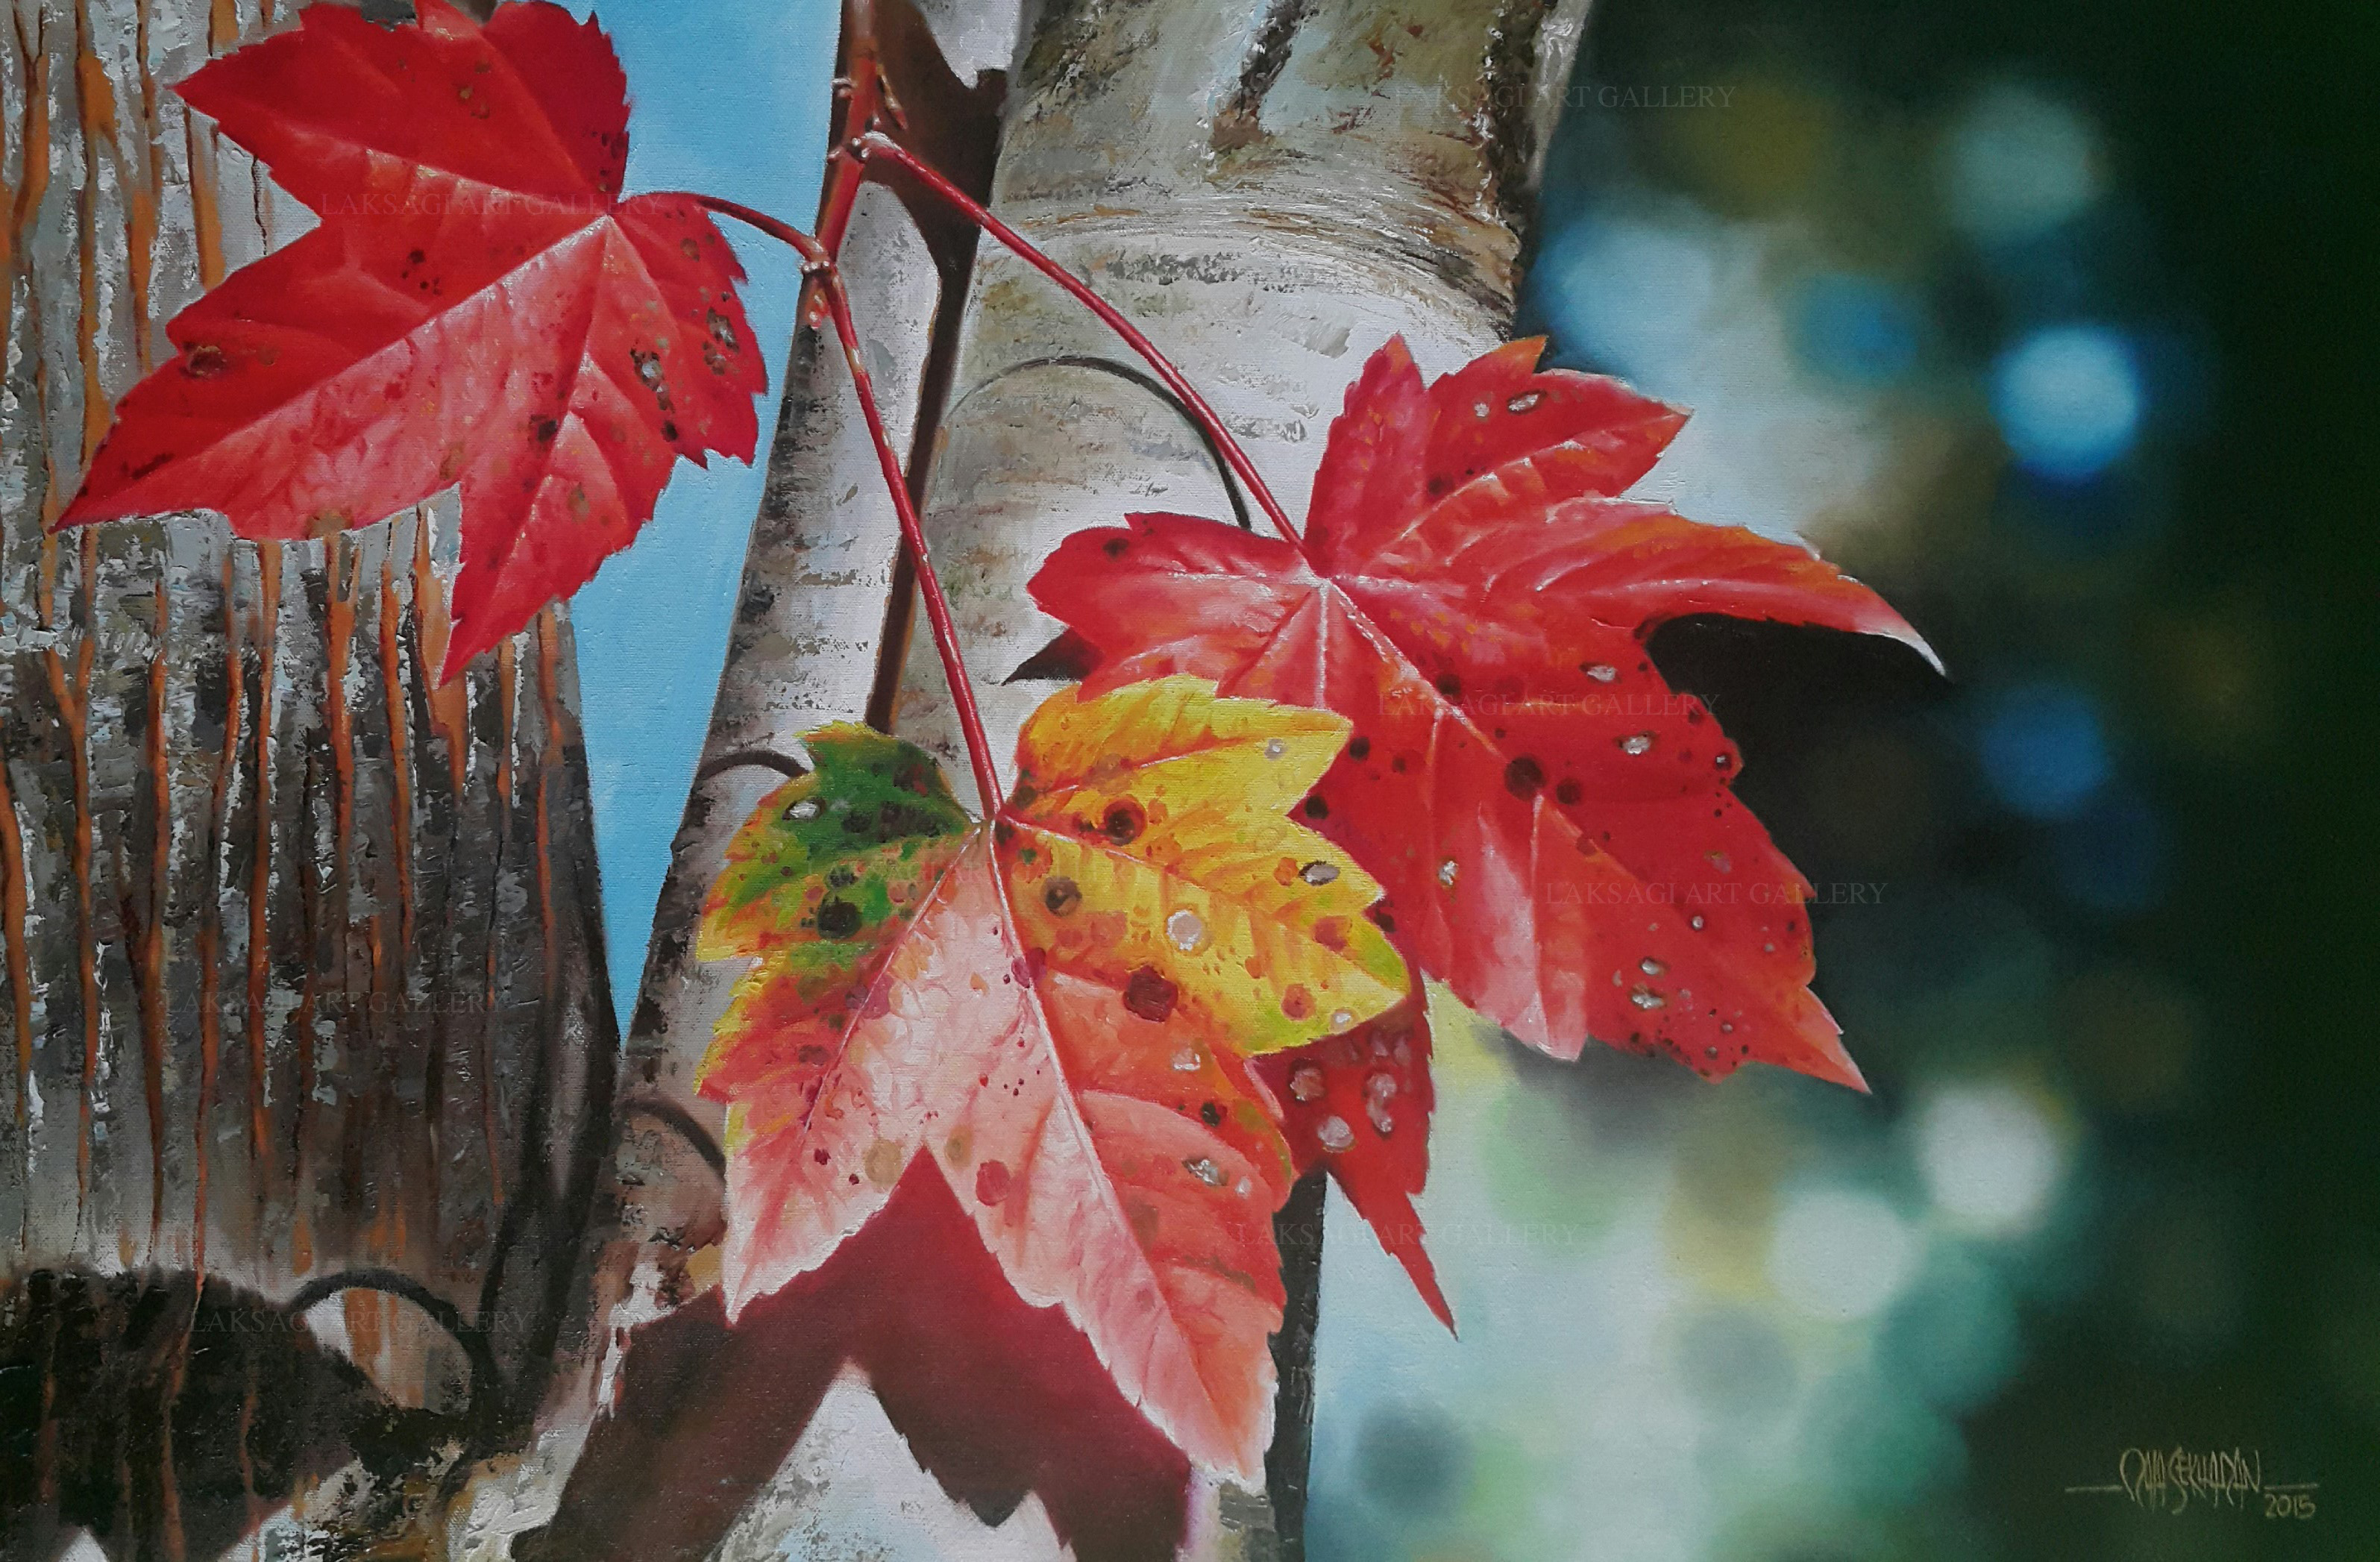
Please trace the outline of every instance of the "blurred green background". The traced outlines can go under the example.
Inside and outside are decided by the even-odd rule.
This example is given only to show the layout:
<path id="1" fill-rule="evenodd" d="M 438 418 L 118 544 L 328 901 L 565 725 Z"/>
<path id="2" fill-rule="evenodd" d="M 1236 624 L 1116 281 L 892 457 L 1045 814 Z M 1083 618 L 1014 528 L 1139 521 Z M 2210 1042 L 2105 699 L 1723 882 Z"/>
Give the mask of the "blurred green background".
<path id="1" fill-rule="evenodd" d="M 1697 416 L 1645 488 L 1698 519 L 1805 536 L 1898 604 L 1946 658 L 1947 682 L 1893 646 L 1777 628 L 1684 622 L 1654 641 L 1672 679 L 1706 697 L 1747 752 L 1741 790 L 1817 886 L 1818 986 L 1876 1090 L 1869 1099 L 1760 1069 L 1713 1088 L 1663 1065 L 1602 1053 L 1560 1067 L 1443 1010 L 1441 1116 L 1425 1220 L 1466 1337 L 1446 1339 L 1341 1204 L 1327 1257 L 1310 1555 L 1319 1562 L 1867 1562 L 1871 1559 L 2380 1557 L 2380 1222 L 2375 1222 L 2373 824 L 2374 569 L 2374 198 L 2380 12 L 2342 4 L 2241 7 L 2079 0 L 1917 5 L 1882 0 L 1600 0 L 1548 176 L 1524 326 L 1550 334 L 1560 362 L 1619 372 Z M 2107 1492 L 2126 1449 L 2259 1456 L 2265 1484 L 2314 1483 L 2312 1518 Z"/>

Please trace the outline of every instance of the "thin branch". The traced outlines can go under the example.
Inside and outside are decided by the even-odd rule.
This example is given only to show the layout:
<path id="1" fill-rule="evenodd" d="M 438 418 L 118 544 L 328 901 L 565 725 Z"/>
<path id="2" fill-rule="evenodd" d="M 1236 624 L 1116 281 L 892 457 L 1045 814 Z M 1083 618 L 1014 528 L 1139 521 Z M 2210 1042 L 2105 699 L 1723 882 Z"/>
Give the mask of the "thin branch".
<path id="1" fill-rule="evenodd" d="M 693 779 L 696 785 L 731 770 L 747 766 L 770 769 L 789 778 L 798 778 L 808 774 L 808 770 L 799 761 L 773 750 L 755 749 L 738 750 L 720 755 L 706 761 L 699 766 Z"/>
<path id="2" fill-rule="evenodd" d="M 1233 513 L 1234 522 L 1242 531 L 1253 530 L 1245 490 L 1211 430 L 1196 416 L 1183 400 L 1153 375 L 1126 364 L 1088 355 L 1061 354 L 1028 359 L 1008 365 L 960 393 L 942 412 L 944 422 L 953 421 L 957 409 L 969 398 L 1013 375 L 1042 369 L 1067 368 L 1107 374 L 1141 388 L 1176 412 L 1199 440 L 1216 471 Z"/>
<path id="3" fill-rule="evenodd" d="M 365 1289 L 404 1300 L 423 1312 L 464 1351 L 471 1370 L 472 1385 L 469 1418 L 478 1434 L 483 1434 L 504 1384 L 483 1324 L 467 1321 L 454 1303 L 407 1275 L 388 1269 L 370 1268 L 336 1272 L 307 1282 L 280 1306 L 285 1315 L 294 1320 L 333 1297 L 349 1289 Z"/>

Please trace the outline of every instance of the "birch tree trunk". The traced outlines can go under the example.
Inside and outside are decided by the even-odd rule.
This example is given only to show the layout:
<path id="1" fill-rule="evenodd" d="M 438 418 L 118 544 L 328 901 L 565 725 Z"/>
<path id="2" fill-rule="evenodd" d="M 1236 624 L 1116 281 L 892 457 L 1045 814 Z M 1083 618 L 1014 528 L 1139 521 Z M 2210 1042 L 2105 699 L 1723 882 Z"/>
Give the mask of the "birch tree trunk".
<path id="1" fill-rule="evenodd" d="M 273 0 L 13 0 L 0 62 L 0 261 L 7 286 L 6 369 L 0 399 L 0 885 L 6 1104 L 0 1117 L 0 1519 L 6 1555 L 44 1556 L 83 1528 L 114 1556 L 212 1556 L 285 1505 L 360 1544 L 407 1528 L 409 1483 L 435 1486 L 468 1435 L 493 1441 L 542 1395 L 607 1135 L 614 1056 L 569 628 L 558 611 L 436 690 L 454 531 L 452 502 L 322 543 L 251 544 L 212 519 L 153 519 L 49 534 L 125 390 L 172 350 L 163 323 L 224 275 L 312 224 L 245 155 L 182 109 L 169 83 L 296 14 Z M 364 1422 L 403 1430 L 405 1459 L 331 1483 Z"/>
<path id="2" fill-rule="evenodd" d="M 595 1343 L 571 1390 L 550 1404 L 540 1477 L 483 1505 L 517 1529 L 557 1516 L 515 1556 L 1052 1557 L 1146 1556 L 1130 1536 L 1088 1531 L 1062 1491 L 985 1492 L 939 1457 L 914 1405 L 877 1400 L 833 1341 L 791 1339 L 758 1307 L 730 1333 L 710 1291 L 720 1225 L 716 1107 L 694 1095 L 692 1079 L 737 971 L 690 958 L 696 913 L 725 845 L 810 726 L 867 715 L 938 751 L 955 787 L 970 785 L 950 702 L 895 562 L 895 529 L 834 350 L 809 336 L 795 345 L 782 422 L 703 764 L 675 847 L 628 1044 L 615 1223 L 593 1259 Z M 1125 311 L 1203 387 L 1276 489 L 1297 509 L 1347 384 L 1369 351 L 1401 332 L 1427 371 L 1449 370 L 1501 336 L 1515 300 L 1521 220 L 1585 21 L 1585 0 L 1056 0 L 1026 19 L 1000 116 L 996 210 Z M 1050 686 L 1000 683 L 1055 632 L 1024 589 L 1044 554 L 1073 531 L 1148 508 L 1232 515 L 1212 455 L 1100 324 L 1019 262 L 988 250 L 963 274 L 881 188 L 864 196 L 845 259 L 875 377 L 903 440 L 917 439 L 934 559 L 955 604 L 997 751 Z M 1308 1242 L 1284 1343 L 1284 1403 L 1270 1495 L 1200 1487 L 1184 1556 L 1213 1559 L 1297 1556 L 1316 1243 Z M 954 77 L 914 37 L 887 54 L 911 124 L 965 122 Z M 1001 16 L 959 0 L 929 18 L 958 76 L 1005 59 Z M 1293 1224 L 1318 1234 L 1319 1188 L 1308 1186 Z"/>

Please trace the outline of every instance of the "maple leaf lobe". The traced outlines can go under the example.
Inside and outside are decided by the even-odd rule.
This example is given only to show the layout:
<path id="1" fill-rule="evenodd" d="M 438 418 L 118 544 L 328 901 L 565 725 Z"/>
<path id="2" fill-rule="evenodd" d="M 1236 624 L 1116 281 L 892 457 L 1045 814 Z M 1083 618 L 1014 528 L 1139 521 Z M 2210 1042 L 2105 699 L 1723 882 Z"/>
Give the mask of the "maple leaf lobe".
<path id="1" fill-rule="evenodd" d="M 1423 1244 L 1423 1227 L 1411 1202 L 1427 1182 L 1428 1133 L 1434 1100 L 1430 1070 L 1431 1036 L 1426 1001 L 1417 985 L 1409 999 L 1354 1031 L 1257 1060 L 1252 1067 L 1284 1111 L 1284 1129 L 1297 1173 L 1323 1165 L 1389 1253 L 1401 1263 L 1431 1312 L 1451 1332 L 1454 1317 Z"/>

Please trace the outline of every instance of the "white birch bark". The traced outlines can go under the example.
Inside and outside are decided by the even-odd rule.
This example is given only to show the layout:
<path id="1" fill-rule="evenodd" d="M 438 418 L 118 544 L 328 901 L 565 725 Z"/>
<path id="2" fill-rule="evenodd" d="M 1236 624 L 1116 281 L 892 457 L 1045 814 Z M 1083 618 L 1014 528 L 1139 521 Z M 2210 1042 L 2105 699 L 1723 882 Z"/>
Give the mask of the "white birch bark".
<path id="1" fill-rule="evenodd" d="M 1300 511 L 1328 426 L 1366 355 L 1400 332 L 1427 372 L 1448 370 L 1501 337 L 1515 299 L 1521 214 L 1584 26 L 1585 0 L 1072 0 L 1027 18 L 1009 80 L 994 207 L 1129 314 L 1202 386 L 1294 515 Z M 659 910 L 623 1080 L 628 1107 L 716 1134 L 718 1109 L 694 1096 L 691 1080 L 735 974 L 690 959 L 695 917 L 727 836 L 778 775 L 747 761 L 754 750 L 795 753 L 802 728 L 863 714 L 873 674 L 895 534 L 834 353 L 811 338 L 795 347 L 785 409 L 706 754 Z M 1021 720 L 1050 687 L 1000 682 L 1057 630 L 1029 605 L 1025 585 L 1048 551 L 1072 531 L 1160 507 L 1229 518 L 1232 506 L 1208 453 L 1175 409 L 1120 377 L 1049 360 L 1133 360 L 1101 324 L 986 239 L 972 277 L 958 366 L 931 465 L 927 528 L 1003 764 Z M 715 1555 L 1042 1560 L 1062 1553 L 1037 1501 L 990 1529 L 919 1470 L 859 1379 L 844 1377 Z M 719 1220 L 715 1178 L 674 1129 L 625 1140 L 616 1226 L 592 1264 L 599 1330 L 571 1401 L 549 1406 L 548 1466 L 485 1507 L 476 1534 L 541 1522 L 639 1324 L 701 1291 Z M 904 443 L 915 414 L 920 332 L 936 298 L 932 265 L 892 200 L 867 199 L 845 257 L 874 374 Z M 971 785 L 939 666 L 920 618 L 899 673 L 896 730 L 937 751 L 962 796 Z M 1283 1556 L 1264 1495 L 1209 1485 L 1199 1492 L 1184 1556 L 1205 1562 Z M 930 17 L 962 78 L 996 60 L 1000 8 L 954 0 Z"/>

